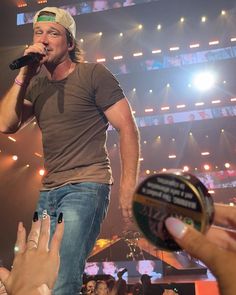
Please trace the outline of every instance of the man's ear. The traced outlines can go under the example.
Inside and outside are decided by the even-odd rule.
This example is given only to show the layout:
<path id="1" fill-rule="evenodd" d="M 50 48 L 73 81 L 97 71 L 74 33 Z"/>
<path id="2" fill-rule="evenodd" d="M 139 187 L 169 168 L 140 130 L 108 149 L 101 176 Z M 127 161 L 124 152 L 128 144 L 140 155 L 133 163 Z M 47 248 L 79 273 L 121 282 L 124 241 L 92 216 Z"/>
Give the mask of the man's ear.
<path id="1" fill-rule="evenodd" d="M 74 40 L 71 39 L 69 43 L 68 41 L 68 50 L 71 51 L 74 49 L 75 45 L 75 44 Z"/>

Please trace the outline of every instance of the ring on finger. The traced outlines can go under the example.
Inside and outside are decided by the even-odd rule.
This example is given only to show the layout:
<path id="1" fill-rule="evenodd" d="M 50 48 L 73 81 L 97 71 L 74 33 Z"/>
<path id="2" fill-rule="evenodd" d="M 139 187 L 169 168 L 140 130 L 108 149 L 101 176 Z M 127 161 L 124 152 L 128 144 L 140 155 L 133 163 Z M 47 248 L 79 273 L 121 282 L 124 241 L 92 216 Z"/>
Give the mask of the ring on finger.
<path id="1" fill-rule="evenodd" d="M 29 239 L 27 242 L 29 246 L 30 241 L 32 244 L 33 242 L 33 247 L 29 247 L 32 248 L 37 248 L 38 245 L 36 241 L 32 239 Z"/>

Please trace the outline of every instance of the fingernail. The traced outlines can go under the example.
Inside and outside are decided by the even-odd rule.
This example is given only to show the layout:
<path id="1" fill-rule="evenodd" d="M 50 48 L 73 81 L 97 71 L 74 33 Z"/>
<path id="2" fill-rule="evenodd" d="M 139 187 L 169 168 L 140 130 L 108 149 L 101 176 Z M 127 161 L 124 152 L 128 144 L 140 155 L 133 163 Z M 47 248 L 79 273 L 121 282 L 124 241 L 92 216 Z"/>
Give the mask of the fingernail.
<path id="1" fill-rule="evenodd" d="M 165 220 L 165 224 L 170 234 L 174 237 L 180 239 L 184 236 L 187 230 L 187 226 L 181 221 L 179 219 L 172 217 L 170 217 Z"/>
<path id="2" fill-rule="evenodd" d="M 42 219 L 46 219 L 47 217 L 47 210 L 43 210 L 42 215 Z"/>
<path id="3" fill-rule="evenodd" d="M 38 213 L 39 212 L 35 211 L 33 217 L 33 222 L 39 221 L 38 220 Z"/>
<path id="4" fill-rule="evenodd" d="M 18 227 L 18 231 L 22 231 L 23 229 L 23 223 L 21 222 L 19 222 Z"/>
<path id="5" fill-rule="evenodd" d="M 63 219 L 63 213 L 61 212 L 58 217 L 58 221 L 56 222 L 61 223 L 62 223 Z"/>

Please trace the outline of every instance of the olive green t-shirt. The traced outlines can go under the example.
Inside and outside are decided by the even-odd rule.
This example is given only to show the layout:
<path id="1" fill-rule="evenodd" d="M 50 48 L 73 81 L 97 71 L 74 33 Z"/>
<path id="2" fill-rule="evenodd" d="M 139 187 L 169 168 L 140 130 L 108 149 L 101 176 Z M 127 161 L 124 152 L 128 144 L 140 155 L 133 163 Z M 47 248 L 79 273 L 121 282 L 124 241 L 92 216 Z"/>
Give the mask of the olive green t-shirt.
<path id="1" fill-rule="evenodd" d="M 90 182 L 112 183 L 112 177 L 110 163 L 107 152 L 106 145 L 107 129 L 109 124 L 103 112 L 117 102 L 124 98 L 124 94 L 118 82 L 108 69 L 103 65 L 95 63 L 77 63 L 73 72 L 69 74 L 67 78 L 59 81 L 52 81 L 45 77 L 37 77 L 29 88 L 27 95 L 27 99 L 32 102 L 35 116 L 42 133 L 42 137 L 45 167 L 46 173 L 43 179 L 43 189 L 48 189 L 60 186 L 66 183 L 92 181 Z"/>

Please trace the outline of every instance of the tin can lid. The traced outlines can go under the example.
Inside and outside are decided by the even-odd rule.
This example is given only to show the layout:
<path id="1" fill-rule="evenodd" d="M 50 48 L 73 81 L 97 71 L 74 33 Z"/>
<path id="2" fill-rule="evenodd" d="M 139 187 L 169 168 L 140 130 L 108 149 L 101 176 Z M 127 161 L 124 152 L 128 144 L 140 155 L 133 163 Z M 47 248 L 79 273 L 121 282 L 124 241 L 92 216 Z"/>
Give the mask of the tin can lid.
<path id="1" fill-rule="evenodd" d="M 149 241 L 160 249 L 168 251 L 175 251 L 182 250 L 172 238 L 165 227 L 165 219 L 171 216 L 179 218 L 184 222 L 192 226 L 204 234 L 213 220 L 214 208 L 213 201 L 206 187 L 193 175 L 180 171 L 170 172 L 166 172 L 157 174 L 147 177 L 136 189 L 133 199 L 133 216 L 140 230 L 148 241 Z"/>

